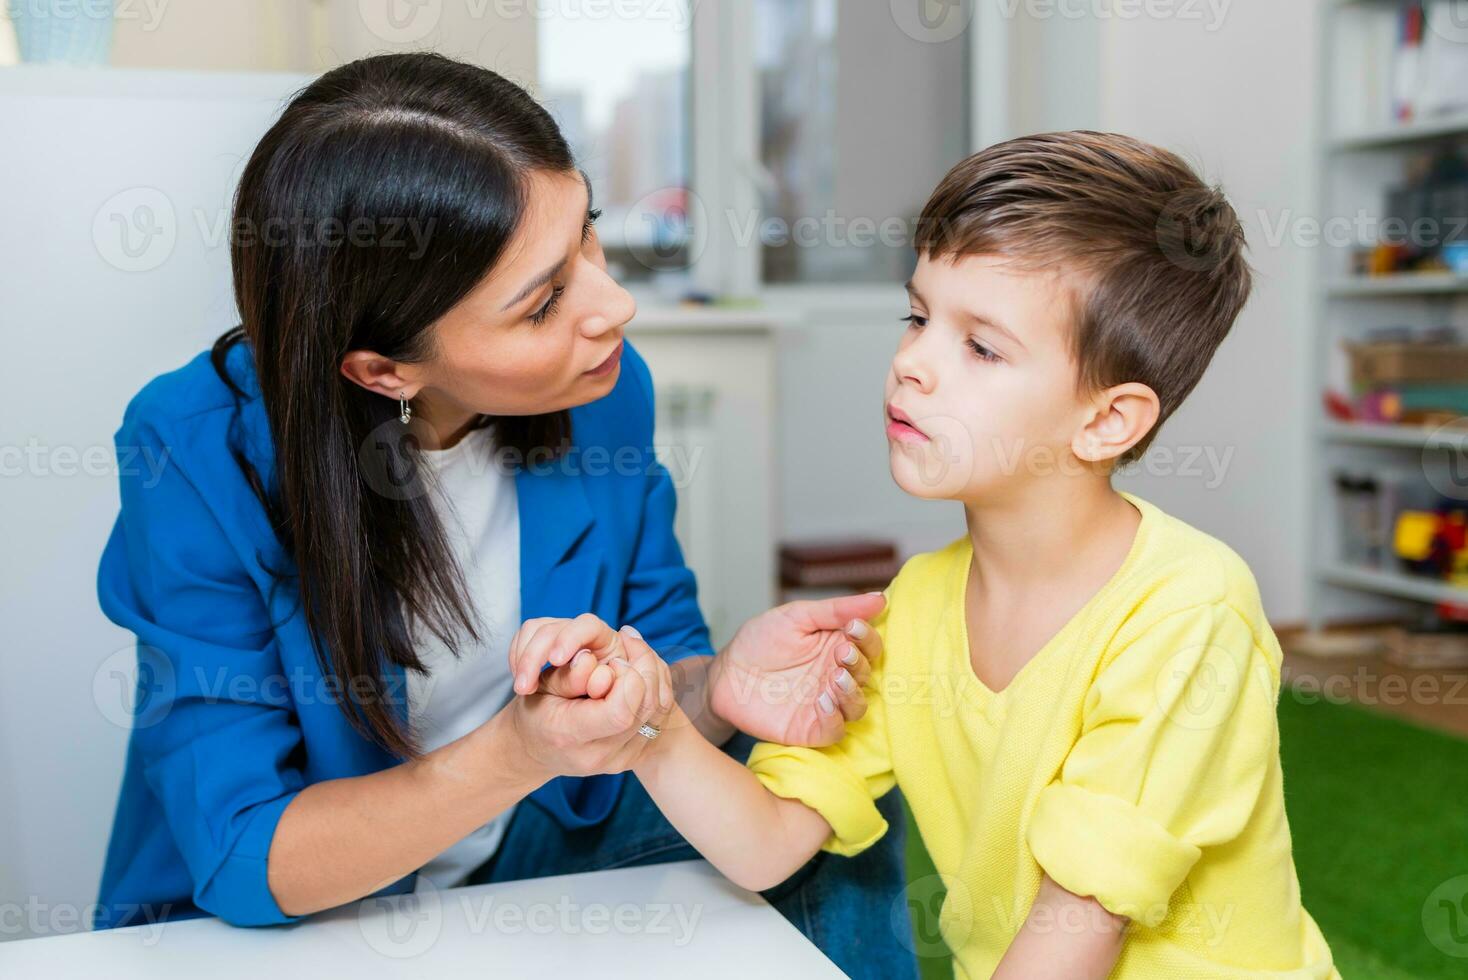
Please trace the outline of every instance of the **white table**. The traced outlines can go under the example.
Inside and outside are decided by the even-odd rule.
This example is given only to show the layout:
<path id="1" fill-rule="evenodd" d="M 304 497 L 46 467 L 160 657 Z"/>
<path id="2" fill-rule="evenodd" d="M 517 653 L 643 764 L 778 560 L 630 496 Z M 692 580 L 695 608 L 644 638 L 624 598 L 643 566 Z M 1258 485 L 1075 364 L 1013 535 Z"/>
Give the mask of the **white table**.
<path id="1" fill-rule="evenodd" d="M 211 918 L 0 943 L 0 978 L 90 978 L 287 980 L 294 977 L 427 978 L 559 977 L 706 980 L 713 978 L 841 978 L 841 972 L 760 896 L 735 887 L 702 860 L 603 872 L 461 888 L 366 901 L 321 914 L 289 927 L 240 929 Z"/>

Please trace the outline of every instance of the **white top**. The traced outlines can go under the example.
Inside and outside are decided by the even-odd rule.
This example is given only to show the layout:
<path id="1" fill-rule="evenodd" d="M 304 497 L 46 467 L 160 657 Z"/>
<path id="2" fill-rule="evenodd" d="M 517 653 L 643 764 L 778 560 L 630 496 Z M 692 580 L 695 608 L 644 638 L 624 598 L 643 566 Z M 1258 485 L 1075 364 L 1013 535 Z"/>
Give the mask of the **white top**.
<path id="1" fill-rule="evenodd" d="M 462 643 L 458 658 L 426 629 L 412 628 L 418 654 L 430 671 L 427 677 L 407 671 L 410 722 L 425 753 L 463 737 L 497 713 L 513 695 L 508 659 L 508 646 L 520 623 L 520 531 L 515 480 L 508 468 L 495 466 L 491 429 L 474 430 L 449 449 L 421 453 L 433 476 L 431 497 L 453 555 L 463 573 L 467 593 L 476 615 L 481 641 Z M 437 888 L 454 887 L 496 850 L 512 813 L 512 807 L 435 857 L 419 871 L 419 890 L 425 877 Z"/>

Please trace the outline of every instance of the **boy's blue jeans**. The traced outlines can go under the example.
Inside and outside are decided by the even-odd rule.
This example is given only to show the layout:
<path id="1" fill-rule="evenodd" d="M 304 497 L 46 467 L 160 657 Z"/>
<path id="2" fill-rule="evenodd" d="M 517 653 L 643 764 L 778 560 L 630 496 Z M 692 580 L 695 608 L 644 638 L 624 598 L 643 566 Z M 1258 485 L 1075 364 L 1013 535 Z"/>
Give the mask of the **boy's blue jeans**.
<path id="1" fill-rule="evenodd" d="M 762 895 L 850 977 L 913 980 L 918 975 L 911 933 L 897 934 L 906 929 L 905 824 L 899 793 L 895 789 L 877 803 L 891 828 L 877 844 L 853 859 L 821 852 L 785 882 Z M 693 859 L 699 856 L 663 816 L 636 778 L 628 775 L 617 804 L 607 821 L 593 827 L 568 832 L 530 799 L 517 807 L 496 854 L 470 875 L 469 884 L 525 879 Z M 755 742 L 739 733 L 723 749 L 735 759 L 746 759 Z"/>

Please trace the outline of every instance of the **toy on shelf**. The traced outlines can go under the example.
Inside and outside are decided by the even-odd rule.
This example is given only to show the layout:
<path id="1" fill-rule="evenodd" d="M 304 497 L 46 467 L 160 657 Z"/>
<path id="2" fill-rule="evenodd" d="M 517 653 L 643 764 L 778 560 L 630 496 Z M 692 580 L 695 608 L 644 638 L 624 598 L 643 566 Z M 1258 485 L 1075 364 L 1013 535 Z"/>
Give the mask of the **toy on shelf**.
<path id="1" fill-rule="evenodd" d="M 1456 504 L 1433 511 L 1404 510 L 1397 517 L 1393 537 L 1393 551 L 1407 570 L 1416 574 L 1439 578 L 1454 586 L 1468 588 L 1468 509 Z M 1436 610 L 1445 620 L 1468 621 L 1468 605 L 1439 603 Z"/>

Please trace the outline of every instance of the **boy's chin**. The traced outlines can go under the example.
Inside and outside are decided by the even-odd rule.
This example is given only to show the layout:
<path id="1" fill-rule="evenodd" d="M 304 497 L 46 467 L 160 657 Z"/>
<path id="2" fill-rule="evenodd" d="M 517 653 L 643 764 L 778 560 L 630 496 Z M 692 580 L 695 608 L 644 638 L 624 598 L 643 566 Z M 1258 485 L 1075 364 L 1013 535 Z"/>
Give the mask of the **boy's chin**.
<path id="1" fill-rule="evenodd" d="M 917 451 L 893 442 L 889 447 L 889 470 L 895 483 L 908 495 L 922 499 L 951 500 L 961 496 L 968 484 L 967 473 L 957 471 L 951 463 L 930 452 Z"/>

